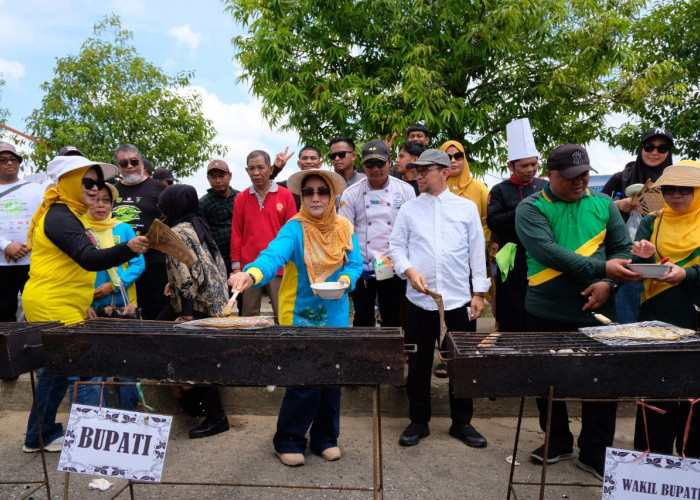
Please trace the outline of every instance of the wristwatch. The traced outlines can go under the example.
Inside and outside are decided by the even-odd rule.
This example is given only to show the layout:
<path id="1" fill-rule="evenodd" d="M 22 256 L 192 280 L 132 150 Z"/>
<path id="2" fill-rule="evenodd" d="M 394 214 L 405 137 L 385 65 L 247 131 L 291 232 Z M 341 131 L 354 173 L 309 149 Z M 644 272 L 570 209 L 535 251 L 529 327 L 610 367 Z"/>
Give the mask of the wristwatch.
<path id="1" fill-rule="evenodd" d="M 256 280 L 255 276 L 251 273 L 250 272 L 246 272 L 246 273 L 251 279 L 254 286 L 256 284 Z"/>
<path id="2" fill-rule="evenodd" d="M 616 294 L 619 289 L 619 288 L 621 285 L 621 283 L 614 281 L 606 281 L 610 288 L 610 292 L 614 294 L 615 292 Z"/>

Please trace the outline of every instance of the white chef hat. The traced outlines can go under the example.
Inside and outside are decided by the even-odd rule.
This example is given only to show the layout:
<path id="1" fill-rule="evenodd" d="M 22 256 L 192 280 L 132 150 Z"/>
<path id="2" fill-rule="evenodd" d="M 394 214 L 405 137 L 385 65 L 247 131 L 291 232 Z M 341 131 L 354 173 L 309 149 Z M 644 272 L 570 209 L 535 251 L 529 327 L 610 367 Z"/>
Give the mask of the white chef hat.
<path id="1" fill-rule="evenodd" d="M 508 162 L 531 157 L 539 157 L 539 153 L 535 145 L 530 123 L 528 118 L 521 118 L 513 121 L 507 124 L 506 128 L 508 148 Z"/>

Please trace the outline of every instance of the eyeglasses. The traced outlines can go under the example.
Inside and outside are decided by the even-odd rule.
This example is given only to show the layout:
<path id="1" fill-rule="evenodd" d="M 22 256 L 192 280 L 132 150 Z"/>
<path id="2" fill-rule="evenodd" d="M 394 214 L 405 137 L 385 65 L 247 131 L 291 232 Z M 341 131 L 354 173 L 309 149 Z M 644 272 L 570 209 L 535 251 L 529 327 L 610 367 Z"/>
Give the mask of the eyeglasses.
<path id="1" fill-rule="evenodd" d="M 301 188 L 301 195 L 304 197 L 309 197 L 317 194 L 321 197 L 326 196 L 330 196 L 331 192 L 330 187 L 322 186 L 317 189 L 310 187 L 305 187 Z"/>
<path id="2" fill-rule="evenodd" d="M 375 162 L 366 162 L 362 165 L 364 169 L 367 169 L 382 168 L 386 166 L 386 162 L 377 161 Z"/>
<path id="3" fill-rule="evenodd" d="M 129 160 L 122 160 L 118 162 L 118 166 L 122 168 L 126 168 L 129 164 L 135 167 L 139 165 L 141 161 L 142 160 L 135 158 L 133 158 Z"/>
<path id="4" fill-rule="evenodd" d="M 689 195 L 693 193 L 695 188 L 686 186 L 661 186 L 661 191 L 664 196 L 676 194 L 676 190 L 680 195 L 685 196 Z"/>
<path id="5" fill-rule="evenodd" d="M 464 158 L 464 153 L 463 153 L 459 151 L 453 154 L 448 154 L 449 159 L 452 160 L 452 159 L 456 160 L 460 160 Z"/>
<path id="6" fill-rule="evenodd" d="M 650 153 L 654 151 L 656 149 L 659 153 L 664 154 L 669 152 L 670 148 L 670 146 L 665 144 L 657 145 L 651 143 L 647 143 L 643 145 L 643 150 L 646 152 Z"/>
<path id="7" fill-rule="evenodd" d="M 443 167 L 437 166 L 436 167 L 438 168 L 432 168 L 432 166 L 428 167 L 422 166 L 416 166 L 415 169 L 416 175 L 424 176 L 428 174 L 428 173 L 432 171 L 441 169 Z"/>
<path id="8" fill-rule="evenodd" d="M 16 163 L 19 164 L 21 163 L 22 159 L 18 157 L 14 156 L 10 156 L 8 157 L 4 157 L 0 158 L 0 164 Z"/>
<path id="9" fill-rule="evenodd" d="M 330 161 L 331 160 L 335 160 L 336 158 L 337 157 L 341 159 L 345 158 L 345 156 L 349 153 L 353 153 L 353 151 L 341 151 L 337 152 L 334 152 L 329 154 Z"/>
<path id="10" fill-rule="evenodd" d="M 104 188 L 105 188 L 105 181 L 98 179 L 87 178 L 83 178 L 82 181 L 82 185 L 88 190 L 90 190 L 96 187 L 100 190 Z"/>

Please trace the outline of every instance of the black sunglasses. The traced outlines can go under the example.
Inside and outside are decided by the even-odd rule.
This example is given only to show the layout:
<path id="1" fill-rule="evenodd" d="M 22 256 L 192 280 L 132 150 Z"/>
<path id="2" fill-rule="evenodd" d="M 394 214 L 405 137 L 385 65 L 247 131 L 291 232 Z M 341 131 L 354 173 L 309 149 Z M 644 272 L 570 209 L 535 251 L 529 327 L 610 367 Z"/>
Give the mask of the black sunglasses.
<path id="1" fill-rule="evenodd" d="M 118 166 L 122 168 L 126 168 L 130 163 L 133 166 L 137 166 L 139 165 L 141 160 L 134 158 L 133 158 L 129 160 L 122 160 L 118 162 Z"/>
<path id="2" fill-rule="evenodd" d="M 301 195 L 305 197 L 314 196 L 312 195 L 317 194 L 320 196 L 330 196 L 331 192 L 330 187 L 322 186 L 317 189 L 310 187 L 305 187 L 301 188 Z"/>
<path id="3" fill-rule="evenodd" d="M 661 189 L 663 195 L 673 195 L 677 191 L 683 196 L 691 195 L 694 191 L 694 187 L 682 186 L 662 186 Z"/>
<path id="4" fill-rule="evenodd" d="M 464 153 L 458 151 L 458 152 L 455 153 L 451 155 L 452 154 L 448 154 L 448 156 L 451 161 L 453 159 L 458 160 L 462 160 L 460 159 L 464 158 Z"/>
<path id="5" fill-rule="evenodd" d="M 341 159 L 345 158 L 345 157 L 348 153 L 352 153 L 354 151 L 342 151 L 338 152 L 334 152 L 329 154 L 329 158 L 334 161 L 337 157 Z"/>
<path id="6" fill-rule="evenodd" d="M 649 143 L 647 143 L 643 145 L 643 150 L 646 152 L 650 153 L 654 151 L 656 149 L 659 153 L 664 154 L 670 151 L 670 146 L 666 145 L 667 144 L 657 145 Z"/>
<path id="7" fill-rule="evenodd" d="M 366 169 L 382 168 L 386 166 L 386 162 L 377 161 L 373 162 L 369 162 L 363 163 L 363 168 Z"/>
<path id="8" fill-rule="evenodd" d="M 105 188 L 105 181 L 98 179 L 87 178 L 83 178 L 82 180 L 82 184 L 87 190 L 91 190 L 92 188 L 97 187 L 99 191 L 100 190 L 104 188 Z"/>

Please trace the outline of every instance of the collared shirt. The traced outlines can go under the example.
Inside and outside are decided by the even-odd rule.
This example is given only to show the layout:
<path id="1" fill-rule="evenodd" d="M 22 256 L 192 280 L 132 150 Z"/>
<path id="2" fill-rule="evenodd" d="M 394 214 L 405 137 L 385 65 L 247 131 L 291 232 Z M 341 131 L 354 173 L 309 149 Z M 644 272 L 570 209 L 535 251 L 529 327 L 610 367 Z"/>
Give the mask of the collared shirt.
<path id="1" fill-rule="evenodd" d="M 210 188 L 207 192 L 199 201 L 199 213 L 206 221 L 210 228 L 214 239 L 225 262 L 230 262 L 230 251 L 231 231 L 234 201 L 238 191 L 229 187 L 230 191 L 229 196 L 222 196 Z"/>
<path id="2" fill-rule="evenodd" d="M 339 213 L 347 218 L 353 223 L 360 246 L 363 259 L 368 260 L 373 258 L 377 254 L 390 257 L 389 246 L 389 238 L 400 208 L 406 201 L 416 198 L 413 189 L 409 184 L 390 176 L 383 187 L 376 190 L 370 186 L 368 179 L 364 177 L 360 181 L 349 187 L 342 193 Z"/>
<path id="3" fill-rule="evenodd" d="M 44 194 L 44 187 L 39 184 L 23 180 L 19 180 L 9 184 L 0 185 L 0 194 L 6 193 L 0 199 L 0 258 L 0 266 L 29 265 L 31 252 L 16 261 L 7 262 L 3 254 L 7 246 L 13 242 L 26 243 L 28 229 L 33 215 L 42 203 Z"/>
<path id="4" fill-rule="evenodd" d="M 361 173 L 356 170 L 353 170 L 353 175 L 349 180 L 345 180 L 348 187 L 358 182 L 364 178 L 366 178 L 365 174 Z"/>
<path id="5" fill-rule="evenodd" d="M 477 207 L 473 202 L 460 197 L 446 189 L 436 197 L 427 193 L 403 204 L 395 223 L 390 240 L 391 254 L 395 270 L 400 277 L 405 278 L 406 269 L 413 268 L 425 277 L 429 289 L 442 294 L 446 311 L 456 309 L 471 301 L 469 286 L 470 275 L 474 291 L 485 293 L 490 289 L 490 280 L 486 274 L 485 244 L 483 231 Z M 438 310 L 432 297 L 418 292 L 408 282 L 407 287 L 407 299 L 424 310 Z"/>

